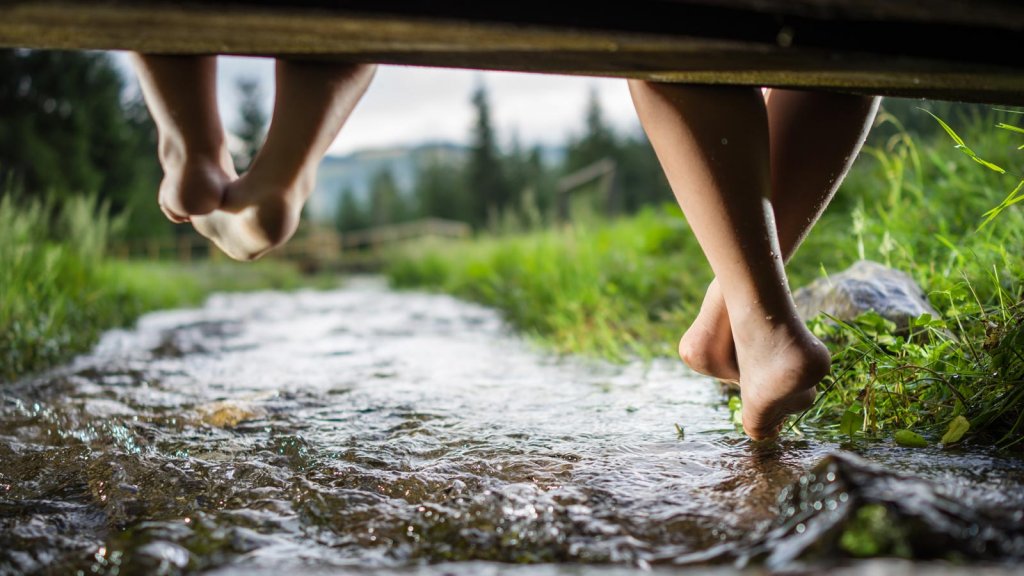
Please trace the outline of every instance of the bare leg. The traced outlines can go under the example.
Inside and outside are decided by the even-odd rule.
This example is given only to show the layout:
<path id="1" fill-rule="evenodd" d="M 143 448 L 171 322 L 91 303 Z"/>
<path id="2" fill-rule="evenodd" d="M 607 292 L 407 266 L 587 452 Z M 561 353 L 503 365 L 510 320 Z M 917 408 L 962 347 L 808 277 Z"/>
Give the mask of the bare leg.
<path id="1" fill-rule="evenodd" d="M 879 98 L 824 93 L 772 89 L 766 96 L 769 129 L 772 184 L 771 200 L 775 217 L 778 237 L 784 261 L 790 259 L 833 197 L 863 144 L 877 109 Z M 738 380 L 739 372 L 728 313 L 717 280 L 710 285 L 698 316 L 680 341 L 679 352 L 682 359 L 695 371 L 724 380 Z"/>
<path id="2" fill-rule="evenodd" d="M 754 439 L 773 436 L 786 415 L 807 408 L 813 401 L 816 385 L 829 369 L 829 352 L 807 329 L 797 315 L 787 285 L 770 202 L 770 170 L 768 122 L 763 100 L 756 89 L 740 88 L 696 87 L 629 81 L 638 114 L 678 200 L 720 284 L 736 343 L 745 430 Z"/>
<path id="3" fill-rule="evenodd" d="M 276 102 L 267 138 L 261 150 L 246 173 L 228 186 L 220 209 L 206 216 L 192 218 L 192 223 L 199 232 L 212 240 L 228 255 L 238 260 L 252 260 L 288 240 L 295 232 L 303 205 L 313 190 L 318 164 L 368 86 L 376 66 L 278 60 L 276 70 Z"/>
<path id="4" fill-rule="evenodd" d="M 188 221 L 190 216 L 210 213 L 221 204 L 226 185 L 236 177 L 229 153 L 216 102 L 216 56 L 152 56 L 135 53 L 132 58 L 146 101 L 159 133 L 159 157 L 165 175 L 159 189 L 159 204 L 169 219 L 178 223 Z"/>

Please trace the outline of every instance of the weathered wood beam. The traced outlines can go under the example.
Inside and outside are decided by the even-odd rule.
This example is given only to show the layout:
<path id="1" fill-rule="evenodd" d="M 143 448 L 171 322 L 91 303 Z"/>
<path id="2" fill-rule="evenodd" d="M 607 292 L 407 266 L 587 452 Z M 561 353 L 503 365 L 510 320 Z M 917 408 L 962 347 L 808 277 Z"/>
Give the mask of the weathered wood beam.
<path id="1" fill-rule="evenodd" d="M 666 81 L 816 88 L 856 92 L 1024 105 L 1024 2 L 1013 0 L 643 0 L 633 0 L 599 8 L 591 2 L 468 0 L 294 0 L 222 0 L 216 3 L 112 0 L 16 1 L 0 0 L 0 46 L 45 49 L 105 49 L 168 53 L 217 53 L 251 55 L 282 55 L 397 64 L 643 78 Z"/>

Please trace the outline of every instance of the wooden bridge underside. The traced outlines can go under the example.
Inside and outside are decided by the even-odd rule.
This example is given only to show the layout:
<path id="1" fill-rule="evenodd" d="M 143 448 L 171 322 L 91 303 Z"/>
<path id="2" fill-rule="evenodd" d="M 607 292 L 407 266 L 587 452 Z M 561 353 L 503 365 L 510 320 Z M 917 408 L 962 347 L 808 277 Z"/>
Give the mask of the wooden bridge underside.
<path id="1" fill-rule="evenodd" d="M 380 63 L 650 79 L 673 82 L 798 87 L 888 95 L 1024 105 L 1024 1 L 1005 0 L 632 0 L 601 8 L 596 2 L 517 0 L 335 0 L 222 0 L 211 2 L 46 0 L 24 1 L 0 0 L 0 46 L 41 49 L 107 49 L 182 54 L 284 55 Z"/>

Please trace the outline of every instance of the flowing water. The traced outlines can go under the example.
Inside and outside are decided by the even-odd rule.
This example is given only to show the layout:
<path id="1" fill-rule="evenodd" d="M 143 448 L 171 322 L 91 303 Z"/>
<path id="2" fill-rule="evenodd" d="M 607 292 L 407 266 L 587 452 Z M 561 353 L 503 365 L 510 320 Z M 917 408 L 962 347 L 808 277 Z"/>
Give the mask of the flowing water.
<path id="1" fill-rule="evenodd" d="M 109 332 L 93 352 L 58 370 L 5 386 L 0 407 L 0 573 L 107 574 L 210 573 L 537 574 L 615 574 L 683 565 L 714 574 L 744 566 L 794 569 L 866 552 L 978 562 L 1001 574 L 1024 556 L 1024 464 L 974 447 L 970 452 L 901 449 L 882 443 L 850 447 L 791 435 L 779 443 L 757 446 L 736 430 L 717 386 L 669 361 L 619 366 L 546 354 L 508 332 L 495 312 L 447 297 L 387 291 L 380 283 L 365 280 L 338 291 L 215 296 L 201 309 L 148 314 L 134 330 Z"/>

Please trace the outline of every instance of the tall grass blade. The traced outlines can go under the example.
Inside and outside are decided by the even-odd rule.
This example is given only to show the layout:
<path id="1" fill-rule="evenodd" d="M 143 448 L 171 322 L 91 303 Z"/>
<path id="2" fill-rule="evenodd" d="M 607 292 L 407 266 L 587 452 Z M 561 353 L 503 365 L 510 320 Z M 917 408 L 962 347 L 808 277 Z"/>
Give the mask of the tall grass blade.
<path id="1" fill-rule="evenodd" d="M 1024 128 L 1000 122 L 995 126 L 998 128 L 1020 133 L 1024 134 Z"/>
<path id="2" fill-rule="evenodd" d="M 1007 208 L 1023 200 L 1024 200 L 1024 194 L 1018 195 L 1024 187 L 1024 178 L 1017 185 L 1000 204 L 984 213 L 982 216 L 986 218 L 976 230 L 980 231 L 1003 212 Z"/>
<path id="3" fill-rule="evenodd" d="M 1006 170 L 999 166 L 978 156 L 952 128 L 947 123 L 931 112 L 922 108 L 922 110 L 934 118 L 947 133 L 957 144 L 958 149 L 974 161 L 992 170 L 1001 174 L 1005 174 Z"/>

